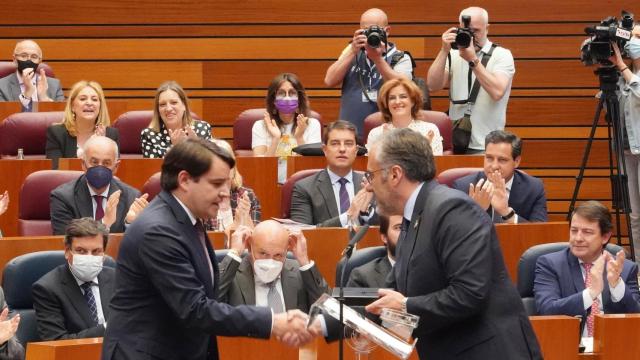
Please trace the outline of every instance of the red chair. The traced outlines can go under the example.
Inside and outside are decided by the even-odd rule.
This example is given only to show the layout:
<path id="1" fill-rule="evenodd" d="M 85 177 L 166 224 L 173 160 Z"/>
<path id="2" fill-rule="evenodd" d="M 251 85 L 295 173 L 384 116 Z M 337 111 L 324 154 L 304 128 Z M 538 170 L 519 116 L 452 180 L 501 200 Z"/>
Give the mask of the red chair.
<path id="1" fill-rule="evenodd" d="M 18 149 L 22 148 L 26 158 L 45 158 L 46 138 L 47 127 L 52 124 L 62 122 L 64 112 L 26 112 L 13 114 L 0 123 L 0 157 L 16 157 Z"/>
<path id="2" fill-rule="evenodd" d="M 18 224 L 18 228 L 19 236 L 41 236 L 52 235 L 52 231 L 50 219 L 50 194 L 54 189 L 63 184 L 76 179 L 84 173 L 82 171 L 62 170 L 42 170 L 29 174 L 23 184 L 20 192 Z"/>
<path id="3" fill-rule="evenodd" d="M 239 114 L 234 123 L 233 130 L 233 145 L 236 156 L 253 156 L 252 145 L 252 129 L 255 122 L 264 118 L 265 108 L 255 108 L 246 110 Z M 311 109 L 310 116 L 321 122 L 321 115 Z"/>
<path id="4" fill-rule="evenodd" d="M 443 155 L 449 155 L 453 154 L 452 135 L 452 123 L 448 115 L 442 112 L 426 110 L 420 110 L 418 116 L 418 120 L 426 121 L 434 124 L 438 127 L 440 134 L 443 138 Z M 365 142 L 368 137 L 369 132 L 374 128 L 382 124 L 383 122 L 383 118 L 381 112 L 376 112 L 366 117 L 364 123 L 364 134 L 363 138 Z"/>
<path id="5" fill-rule="evenodd" d="M 296 182 L 300 180 L 313 175 L 322 170 L 323 169 L 305 169 L 297 172 L 293 174 L 288 178 L 284 184 L 281 189 L 281 218 L 289 218 L 291 205 L 292 192 Z"/>
<path id="6" fill-rule="evenodd" d="M 456 168 L 448 169 L 442 172 L 436 176 L 436 180 L 441 184 L 446 185 L 453 188 L 453 183 L 458 179 L 476 172 L 483 171 L 483 168 L 469 167 L 463 168 Z"/>
<path id="7" fill-rule="evenodd" d="M 4 77 L 16 72 L 17 68 L 16 64 L 12 61 L 0 61 L 0 78 Z M 55 78 L 55 75 L 53 71 L 50 66 L 45 63 L 41 63 L 38 67 L 38 71 L 40 68 L 44 68 L 46 76 Z"/>
<path id="8" fill-rule="evenodd" d="M 149 202 L 157 195 L 162 191 L 160 183 L 161 172 L 157 172 L 151 176 L 145 183 L 142 188 L 142 194 L 147 193 L 148 197 L 147 199 Z"/>

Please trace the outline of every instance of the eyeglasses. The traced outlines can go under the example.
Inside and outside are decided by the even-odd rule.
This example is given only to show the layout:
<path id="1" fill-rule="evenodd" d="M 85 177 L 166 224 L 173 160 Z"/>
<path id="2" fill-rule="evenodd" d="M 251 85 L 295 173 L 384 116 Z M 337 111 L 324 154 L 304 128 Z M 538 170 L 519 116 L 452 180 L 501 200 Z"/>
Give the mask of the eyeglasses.
<path id="1" fill-rule="evenodd" d="M 389 169 L 386 167 L 384 168 L 383 168 L 371 171 L 366 171 L 364 174 L 364 176 L 369 183 L 371 183 L 372 182 L 374 177 L 373 175 L 377 172 Z"/>
<path id="2" fill-rule="evenodd" d="M 36 61 L 38 61 L 42 58 L 37 54 L 31 54 L 25 53 L 21 53 L 19 54 L 15 54 L 15 57 L 20 60 L 23 61 L 25 61 L 29 59 L 35 62 Z"/>

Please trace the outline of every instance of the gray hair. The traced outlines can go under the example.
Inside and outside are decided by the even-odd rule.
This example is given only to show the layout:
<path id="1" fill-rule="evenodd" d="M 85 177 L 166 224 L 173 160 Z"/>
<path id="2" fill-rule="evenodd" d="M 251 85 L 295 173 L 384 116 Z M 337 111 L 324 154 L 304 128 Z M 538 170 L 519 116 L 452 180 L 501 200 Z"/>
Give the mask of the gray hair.
<path id="1" fill-rule="evenodd" d="M 436 169 L 432 150 L 428 139 L 419 133 L 407 128 L 390 130 L 381 140 L 376 143 L 376 160 L 381 168 L 386 169 L 394 165 L 399 165 L 404 171 L 408 179 L 415 182 L 429 181 L 435 177 Z"/>
<path id="2" fill-rule="evenodd" d="M 112 147 L 115 152 L 115 160 L 117 161 L 119 158 L 119 153 L 118 144 L 112 139 L 106 136 L 93 135 L 83 144 L 82 151 L 82 159 L 87 160 L 86 157 L 87 150 L 92 146 L 97 145 L 102 146 L 106 145 Z"/>
<path id="3" fill-rule="evenodd" d="M 489 16 L 487 10 L 483 8 L 479 7 L 469 7 L 462 10 L 459 16 L 459 21 L 461 21 L 463 15 L 467 15 L 471 16 L 479 14 L 483 20 L 485 25 L 489 23 Z"/>

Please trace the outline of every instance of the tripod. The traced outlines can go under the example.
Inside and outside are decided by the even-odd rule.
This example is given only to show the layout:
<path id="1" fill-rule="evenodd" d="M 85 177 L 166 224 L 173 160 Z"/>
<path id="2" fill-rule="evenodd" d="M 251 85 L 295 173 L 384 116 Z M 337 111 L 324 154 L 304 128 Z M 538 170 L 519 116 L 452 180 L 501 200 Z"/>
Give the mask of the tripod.
<path id="1" fill-rule="evenodd" d="M 606 103 L 607 116 L 605 116 L 607 122 L 609 161 L 609 173 L 612 189 L 612 205 L 615 210 L 616 218 L 616 236 L 618 245 L 622 245 L 620 213 L 623 211 L 625 215 L 630 248 L 630 258 L 635 260 L 633 241 L 631 229 L 630 214 L 631 210 L 629 194 L 627 184 L 627 174 L 623 148 L 624 144 L 623 130 L 620 118 L 620 108 L 616 91 L 618 87 L 619 75 L 615 67 L 611 63 L 601 65 L 594 73 L 599 76 L 601 95 L 595 113 L 591 130 L 585 150 L 571 201 L 567 218 L 570 222 L 570 217 L 573 212 L 583 178 L 601 111 Z M 614 155 L 615 157 L 615 168 L 614 165 Z"/>

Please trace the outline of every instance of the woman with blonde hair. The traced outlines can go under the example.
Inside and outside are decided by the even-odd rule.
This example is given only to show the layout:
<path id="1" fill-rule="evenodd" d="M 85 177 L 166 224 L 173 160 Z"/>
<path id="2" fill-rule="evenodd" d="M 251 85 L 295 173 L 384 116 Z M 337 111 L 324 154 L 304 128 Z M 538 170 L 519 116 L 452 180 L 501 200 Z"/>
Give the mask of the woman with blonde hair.
<path id="1" fill-rule="evenodd" d="M 119 137 L 118 130 L 109 126 L 110 120 L 103 90 L 97 82 L 81 80 L 72 86 L 66 105 L 62 123 L 50 125 L 47 130 L 46 157 L 53 160 L 55 169 L 59 158 L 67 158 L 80 157 L 79 150 L 88 139 L 94 135 L 107 136 L 119 144 Z"/>
<path id="2" fill-rule="evenodd" d="M 192 118 L 187 95 L 180 85 L 174 81 L 167 81 L 160 85 L 156 92 L 154 103 L 152 119 L 148 127 L 142 130 L 141 135 L 141 147 L 144 158 L 163 158 L 170 147 L 189 138 L 199 137 L 210 141 L 212 137 L 210 124 L 204 121 L 196 120 Z"/>
<path id="3" fill-rule="evenodd" d="M 380 90 L 378 98 L 378 106 L 384 119 L 384 123 L 370 131 L 367 140 L 366 147 L 369 148 L 376 141 L 387 131 L 396 128 L 409 128 L 422 134 L 428 138 L 434 155 L 443 155 L 443 140 L 436 125 L 426 121 L 419 120 L 418 118 L 420 107 L 423 102 L 422 97 L 422 92 L 414 82 L 405 78 L 399 78 L 386 81 Z"/>

